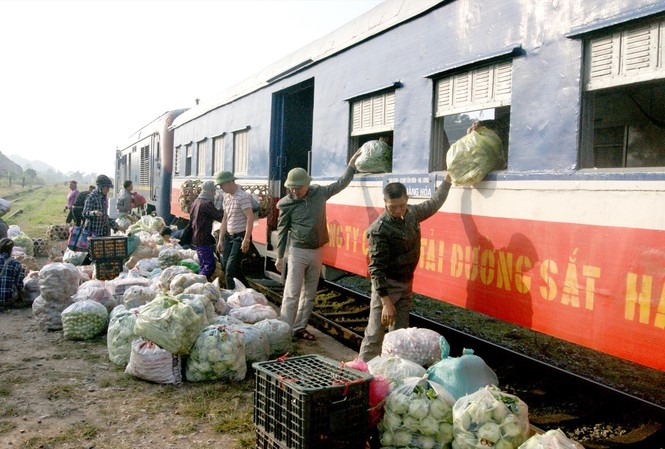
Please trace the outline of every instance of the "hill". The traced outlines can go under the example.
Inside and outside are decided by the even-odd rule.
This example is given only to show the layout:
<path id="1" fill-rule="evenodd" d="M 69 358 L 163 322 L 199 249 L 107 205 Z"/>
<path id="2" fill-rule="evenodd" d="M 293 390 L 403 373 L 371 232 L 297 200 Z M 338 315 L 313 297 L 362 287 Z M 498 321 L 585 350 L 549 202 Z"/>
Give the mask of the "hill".
<path id="1" fill-rule="evenodd" d="M 10 159 L 1 152 L 0 153 L 0 175 L 3 175 L 7 173 L 14 173 L 18 174 L 23 172 L 22 166 Z"/>

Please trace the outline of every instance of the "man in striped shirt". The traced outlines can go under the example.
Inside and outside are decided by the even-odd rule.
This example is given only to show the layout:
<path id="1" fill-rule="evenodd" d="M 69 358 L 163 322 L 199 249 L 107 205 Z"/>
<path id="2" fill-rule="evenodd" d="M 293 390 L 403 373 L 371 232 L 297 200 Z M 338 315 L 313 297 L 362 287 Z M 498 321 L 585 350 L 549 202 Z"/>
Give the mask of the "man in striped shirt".
<path id="1" fill-rule="evenodd" d="M 217 248 L 222 257 L 222 269 L 225 274 L 226 289 L 231 290 L 235 288 L 234 278 L 244 281 L 241 268 L 242 255 L 249 251 L 251 242 L 251 235 L 254 219 L 251 196 L 236 184 L 233 173 L 226 171 L 216 174 L 216 183 L 224 192 L 223 204 L 224 216 L 221 224 Z"/>

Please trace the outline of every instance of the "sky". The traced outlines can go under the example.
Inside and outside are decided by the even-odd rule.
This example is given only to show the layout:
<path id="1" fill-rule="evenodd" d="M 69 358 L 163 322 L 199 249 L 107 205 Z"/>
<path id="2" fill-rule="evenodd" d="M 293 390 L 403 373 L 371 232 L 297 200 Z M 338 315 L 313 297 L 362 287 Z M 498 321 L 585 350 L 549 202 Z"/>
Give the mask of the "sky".
<path id="1" fill-rule="evenodd" d="M 168 110 L 195 106 L 195 99 L 205 100 L 251 76 L 283 57 L 336 29 L 380 4 L 382 0 L 144 0 L 71 0 L 0 0 L 0 152 L 9 157 L 16 154 L 26 159 L 43 161 L 64 174 L 75 172 L 113 174 L 115 149 L 123 144 L 130 135 Z"/>

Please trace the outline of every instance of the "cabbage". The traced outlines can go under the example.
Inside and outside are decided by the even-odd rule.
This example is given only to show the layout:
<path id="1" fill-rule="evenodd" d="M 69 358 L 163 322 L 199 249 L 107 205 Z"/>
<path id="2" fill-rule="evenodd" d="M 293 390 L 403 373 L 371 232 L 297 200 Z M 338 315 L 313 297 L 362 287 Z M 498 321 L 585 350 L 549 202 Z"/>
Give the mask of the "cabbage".
<path id="1" fill-rule="evenodd" d="M 482 180 L 492 170 L 502 167 L 504 163 L 502 142 L 495 132 L 485 127 L 481 126 L 475 130 L 461 138 L 452 144 L 447 152 L 446 159 L 448 171 L 454 183 L 458 185 L 472 185 Z"/>
<path id="2" fill-rule="evenodd" d="M 360 149 L 361 153 L 355 163 L 356 170 L 361 173 L 375 173 L 388 172 L 392 171 L 392 149 L 387 143 L 381 140 L 371 140 L 362 145 Z"/>
<path id="3" fill-rule="evenodd" d="M 229 329 L 221 325 L 211 325 L 202 331 L 197 337 L 187 361 L 185 375 L 187 380 L 194 381 L 219 380 L 223 379 L 237 381 L 244 379 L 247 371 L 244 346 L 242 334 L 238 331 Z"/>
<path id="4" fill-rule="evenodd" d="M 89 340 L 102 333 L 106 328 L 108 321 L 108 313 L 106 307 L 99 303 L 93 300 L 84 300 L 75 302 L 62 311 L 61 317 L 63 326 L 63 331 L 65 338 L 76 340 Z"/>

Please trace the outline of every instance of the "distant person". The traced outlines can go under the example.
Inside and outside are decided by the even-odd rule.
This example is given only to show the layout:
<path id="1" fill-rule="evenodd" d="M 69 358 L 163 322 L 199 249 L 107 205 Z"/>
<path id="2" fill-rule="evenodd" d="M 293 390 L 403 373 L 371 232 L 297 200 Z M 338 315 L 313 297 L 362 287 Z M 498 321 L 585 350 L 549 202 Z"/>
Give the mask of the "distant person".
<path id="1" fill-rule="evenodd" d="M 385 210 L 370 226 L 367 231 L 369 263 L 368 268 L 371 280 L 370 315 L 359 353 L 359 358 L 366 362 L 381 354 L 384 336 L 387 328 L 391 331 L 408 327 L 412 300 L 412 286 L 414 272 L 419 262 L 421 247 L 421 236 L 420 223 L 435 214 L 445 202 L 451 186 L 451 179 L 448 173 L 443 182 L 434 192 L 430 199 L 417 205 L 408 205 L 408 197 L 406 188 L 401 182 L 388 183 L 383 190 Z"/>
<path id="2" fill-rule="evenodd" d="M 77 187 L 77 181 L 71 180 L 69 183 L 69 187 L 70 191 L 67 198 L 67 202 L 65 208 L 64 206 L 63 212 L 69 212 L 66 219 L 66 223 L 69 224 L 73 222 L 74 220 L 72 209 L 76 199 L 79 194 Z"/>
<path id="3" fill-rule="evenodd" d="M 120 230 L 115 221 L 108 214 L 108 193 L 113 186 L 111 179 L 107 176 L 102 174 L 96 178 L 96 183 L 97 187 L 86 197 L 82 214 L 84 221 L 83 226 L 90 231 L 96 237 L 105 237 L 111 235 L 111 230 Z"/>
<path id="4" fill-rule="evenodd" d="M 224 215 L 221 225 L 217 248 L 222 257 L 222 269 L 225 274 L 226 289 L 233 290 L 235 286 L 234 277 L 244 282 L 244 277 L 241 270 L 242 255 L 249 251 L 251 243 L 251 235 L 254 219 L 251 195 L 237 185 L 233 173 L 226 171 L 216 174 L 216 182 L 225 194 L 223 198 L 223 207 Z"/>
<path id="5" fill-rule="evenodd" d="M 196 248 L 197 255 L 199 259 L 199 274 L 205 275 L 209 282 L 212 282 L 212 276 L 216 269 L 216 260 L 214 252 L 216 241 L 212 233 L 213 221 L 222 221 L 224 214 L 221 210 L 215 207 L 213 203 L 216 189 L 215 181 L 205 181 L 202 186 L 202 190 L 196 199 L 192 202 L 190 212 L 190 221 L 192 232 L 192 243 Z"/>
<path id="6" fill-rule="evenodd" d="M 14 240 L 7 238 L 1 238 L 0 243 L 0 306 L 14 306 L 20 303 L 24 286 L 23 279 L 24 281 L 25 272 L 21 264 L 11 256 L 14 245 Z"/>
<path id="7" fill-rule="evenodd" d="M 133 216 L 131 212 L 134 207 L 133 194 L 133 182 L 130 180 L 125 180 L 123 184 L 123 188 L 119 193 L 116 203 L 117 216 L 116 219 L 119 226 L 125 231 L 129 226 L 137 221 L 137 217 Z"/>
<path id="8" fill-rule="evenodd" d="M 315 336 L 306 330 L 307 324 L 312 312 L 322 267 L 323 247 L 329 240 L 326 216 L 326 203 L 329 198 L 345 189 L 353 178 L 355 171 L 355 161 L 361 153 L 359 149 L 351 158 L 342 176 L 335 182 L 327 186 L 310 185 L 312 179 L 303 168 L 295 168 L 289 171 L 284 185 L 289 193 L 277 202 L 279 213 L 277 228 L 278 236 L 277 258 L 274 266 L 280 273 L 284 269 L 283 258 L 287 248 L 287 238 L 289 241 L 288 272 L 286 278 L 280 314 L 281 320 L 289 324 L 295 337 L 307 340 L 316 340 Z"/>
<path id="9" fill-rule="evenodd" d="M 82 220 L 83 219 L 82 215 L 83 209 L 85 202 L 85 200 L 90 193 L 95 190 L 95 185 L 90 185 L 87 191 L 83 191 L 79 193 L 75 201 L 71 210 L 73 216 L 74 222 L 76 226 L 81 226 Z"/>
<path id="10" fill-rule="evenodd" d="M 172 230 L 169 226 L 165 226 L 160 233 L 161 238 L 162 236 L 163 244 L 167 244 L 172 243 L 172 235 L 173 231 Z"/>

